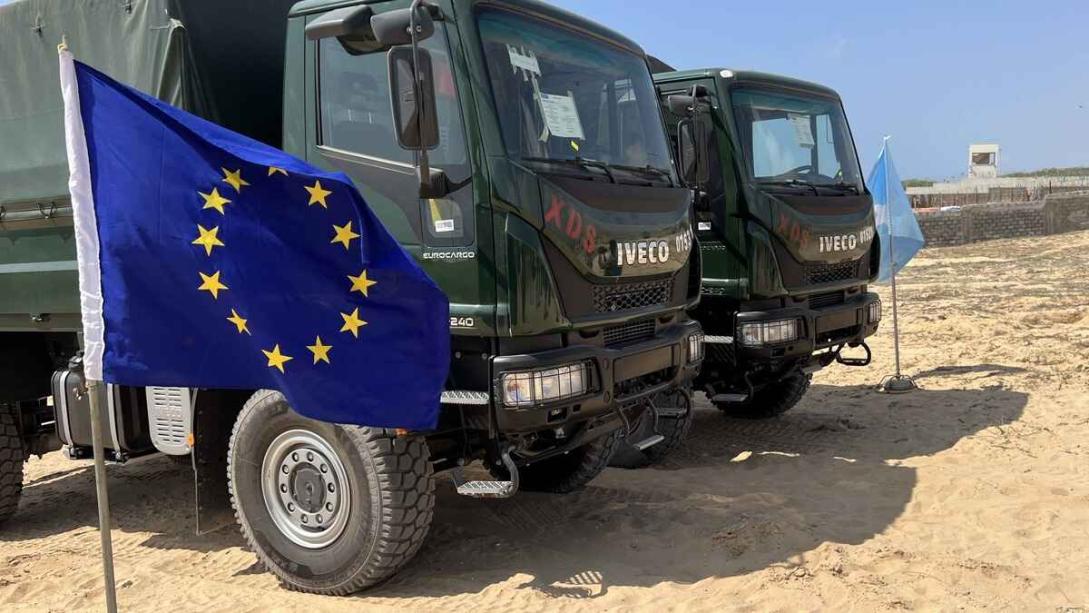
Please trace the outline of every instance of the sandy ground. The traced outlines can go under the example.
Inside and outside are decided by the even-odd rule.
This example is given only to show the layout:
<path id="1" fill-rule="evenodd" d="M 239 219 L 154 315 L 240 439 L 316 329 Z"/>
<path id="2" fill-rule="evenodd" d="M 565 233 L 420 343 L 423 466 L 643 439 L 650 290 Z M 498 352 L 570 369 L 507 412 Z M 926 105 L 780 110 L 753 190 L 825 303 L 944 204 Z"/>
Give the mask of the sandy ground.
<path id="1" fill-rule="evenodd" d="M 876 394 L 874 384 L 893 368 L 889 318 L 873 344 L 876 360 L 870 368 L 832 368 L 817 375 L 814 388 L 797 409 L 777 421 L 755 423 L 726 419 L 703 403 L 689 444 L 663 467 L 639 471 L 609 470 L 582 493 L 567 497 L 527 494 L 503 502 L 463 499 L 442 479 L 432 535 L 414 563 L 389 583 L 353 598 L 326 598 L 286 592 L 257 565 L 233 526 L 203 537 L 192 536 L 191 486 L 186 472 L 160 456 L 111 468 L 119 599 L 125 610 L 229 611 L 402 609 L 407 610 L 683 609 L 688 610 L 929 609 L 1089 610 L 1089 232 L 1008 241 L 926 251 L 910 265 L 901 282 L 904 365 L 924 389 L 907 396 Z M 99 609 L 102 599 L 92 474 L 86 462 L 74 463 L 54 454 L 29 462 L 22 510 L 0 533 L 0 609 L 7 611 Z"/>

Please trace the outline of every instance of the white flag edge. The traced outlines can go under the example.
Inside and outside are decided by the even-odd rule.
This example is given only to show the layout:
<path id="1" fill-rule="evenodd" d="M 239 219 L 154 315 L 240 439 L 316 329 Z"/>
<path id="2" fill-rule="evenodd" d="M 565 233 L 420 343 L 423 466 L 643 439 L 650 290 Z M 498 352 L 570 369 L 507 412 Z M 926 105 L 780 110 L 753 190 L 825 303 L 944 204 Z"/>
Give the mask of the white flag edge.
<path id="1" fill-rule="evenodd" d="M 73 55 L 66 49 L 59 52 L 61 89 L 64 103 L 65 138 L 70 176 L 69 182 L 77 256 L 84 353 L 83 362 L 85 380 L 102 380 L 102 363 L 105 346 L 100 257 L 100 249 L 86 138 L 82 117 Z"/>

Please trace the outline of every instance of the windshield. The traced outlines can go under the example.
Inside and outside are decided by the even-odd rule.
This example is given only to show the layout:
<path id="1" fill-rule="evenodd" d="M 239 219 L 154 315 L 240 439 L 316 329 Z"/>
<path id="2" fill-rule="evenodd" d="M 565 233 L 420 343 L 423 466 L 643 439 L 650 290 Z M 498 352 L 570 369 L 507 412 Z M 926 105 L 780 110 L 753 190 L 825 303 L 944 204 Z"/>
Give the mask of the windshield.
<path id="1" fill-rule="evenodd" d="M 731 97 L 740 138 L 751 175 L 758 183 L 847 187 L 860 192 L 863 185 L 852 139 L 840 104 L 834 99 L 739 88 L 732 91 Z"/>
<path id="2" fill-rule="evenodd" d="M 633 178 L 674 183 L 671 158 L 650 74 L 643 58 L 567 30 L 502 10 L 485 10 L 479 14 L 479 27 L 506 150 L 510 157 L 532 162 L 560 162 L 625 182 Z"/>

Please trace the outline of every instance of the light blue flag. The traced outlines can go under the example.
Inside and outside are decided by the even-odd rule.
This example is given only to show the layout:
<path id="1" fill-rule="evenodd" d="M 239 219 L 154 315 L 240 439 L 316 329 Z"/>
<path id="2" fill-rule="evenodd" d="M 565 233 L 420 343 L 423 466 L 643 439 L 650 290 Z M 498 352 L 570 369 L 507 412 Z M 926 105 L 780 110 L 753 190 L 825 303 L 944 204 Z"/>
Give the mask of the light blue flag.
<path id="1" fill-rule="evenodd" d="M 878 282 L 889 282 L 893 270 L 898 273 L 924 245 L 925 240 L 893 163 L 886 136 L 881 152 L 867 181 L 874 202 L 877 233 L 881 242 L 882 253 Z M 892 233 L 890 238 L 890 224 Z"/>

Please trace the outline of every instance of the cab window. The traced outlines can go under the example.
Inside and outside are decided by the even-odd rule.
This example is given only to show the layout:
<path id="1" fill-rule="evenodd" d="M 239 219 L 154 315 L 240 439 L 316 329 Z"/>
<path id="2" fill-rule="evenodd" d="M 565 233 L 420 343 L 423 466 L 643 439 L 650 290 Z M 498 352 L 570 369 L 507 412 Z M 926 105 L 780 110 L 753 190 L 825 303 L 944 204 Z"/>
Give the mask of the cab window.
<path id="1" fill-rule="evenodd" d="M 321 146 L 362 156 L 379 165 L 410 165 L 415 163 L 416 152 L 401 147 L 396 138 L 390 95 L 387 52 L 353 54 L 333 37 L 319 42 L 318 94 L 320 122 L 318 141 Z M 434 74 L 440 141 L 429 153 L 431 165 L 445 171 L 452 182 L 467 184 L 471 171 L 468 160 L 464 131 L 445 32 L 441 27 L 421 45 L 431 53 Z M 407 208 L 404 216 L 423 226 L 414 230 L 425 243 L 436 246 L 459 246 L 472 243 L 471 190 L 463 188 L 445 198 L 424 200 L 406 197 L 402 188 L 395 193 L 383 193 L 383 182 L 358 180 L 364 192 L 373 190 Z"/>

